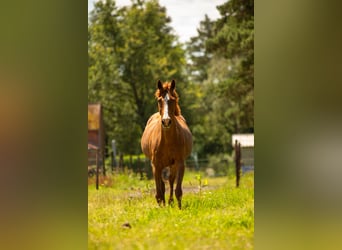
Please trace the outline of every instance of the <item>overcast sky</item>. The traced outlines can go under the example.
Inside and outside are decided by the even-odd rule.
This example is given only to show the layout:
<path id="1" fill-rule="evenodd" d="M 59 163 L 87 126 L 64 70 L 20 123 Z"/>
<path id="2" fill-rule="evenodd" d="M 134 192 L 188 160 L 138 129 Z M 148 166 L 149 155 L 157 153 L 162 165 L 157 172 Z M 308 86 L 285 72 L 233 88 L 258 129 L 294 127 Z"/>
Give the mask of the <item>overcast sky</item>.
<path id="1" fill-rule="evenodd" d="M 223 4 L 227 0 L 159 0 L 160 5 L 165 6 L 167 10 L 167 15 L 171 17 L 172 20 L 171 25 L 174 29 L 176 33 L 179 37 L 181 42 L 187 41 L 193 36 L 197 36 L 197 29 L 200 21 L 204 19 L 204 15 L 207 14 L 212 21 L 220 16 L 215 6 Z M 130 0 L 116 0 L 116 4 L 120 7 L 132 4 Z M 98 0 L 88 0 L 88 14 L 93 8 L 93 2 Z"/>

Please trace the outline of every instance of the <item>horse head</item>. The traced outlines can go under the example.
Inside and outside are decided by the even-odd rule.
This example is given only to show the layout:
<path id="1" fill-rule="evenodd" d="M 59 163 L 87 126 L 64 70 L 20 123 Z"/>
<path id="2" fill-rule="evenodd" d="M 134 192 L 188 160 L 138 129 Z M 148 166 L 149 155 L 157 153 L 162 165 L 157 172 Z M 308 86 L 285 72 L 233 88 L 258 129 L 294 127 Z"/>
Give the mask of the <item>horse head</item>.
<path id="1" fill-rule="evenodd" d="M 170 82 L 172 83 L 168 82 L 163 83 L 159 80 L 157 85 L 157 89 L 155 95 L 156 98 L 158 102 L 158 108 L 161 118 L 161 124 L 163 129 L 167 129 L 171 127 L 173 122 L 172 121 L 176 118 L 174 117 L 180 115 L 180 109 L 178 103 L 178 95 L 176 91 L 175 90 L 175 81 L 173 80 Z"/>

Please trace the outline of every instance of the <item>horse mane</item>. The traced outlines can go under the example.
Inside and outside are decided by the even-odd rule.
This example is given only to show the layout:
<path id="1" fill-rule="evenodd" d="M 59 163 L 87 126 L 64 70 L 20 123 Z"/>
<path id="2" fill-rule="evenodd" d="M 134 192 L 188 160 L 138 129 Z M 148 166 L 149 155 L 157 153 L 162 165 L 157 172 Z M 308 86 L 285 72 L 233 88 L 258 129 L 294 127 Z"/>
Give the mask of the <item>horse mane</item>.
<path id="1" fill-rule="evenodd" d="M 170 82 L 167 82 L 163 83 L 163 90 L 161 90 L 158 88 L 155 93 L 155 95 L 156 99 L 157 99 L 162 96 L 163 96 L 168 92 L 172 99 L 174 99 L 176 102 L 175 112 L 175 116 L 179 116 L 181 115 L 181 111 L 180 107 L 178 103 L 179 98 L 178 94 L 175 89 L 171 89 L 171 84 Z"/>

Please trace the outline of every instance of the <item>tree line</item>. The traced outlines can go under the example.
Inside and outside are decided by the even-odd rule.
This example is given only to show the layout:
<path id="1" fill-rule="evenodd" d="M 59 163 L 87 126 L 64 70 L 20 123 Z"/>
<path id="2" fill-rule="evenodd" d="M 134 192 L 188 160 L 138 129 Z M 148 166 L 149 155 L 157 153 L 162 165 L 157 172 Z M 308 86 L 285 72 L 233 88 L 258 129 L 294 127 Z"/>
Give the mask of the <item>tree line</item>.
<path id="1" fill-rule="evenodd" d="M 233 133 L 254 132 L 254 0 L 230 0 L 216 7 L 220 13 L 220 19 L 212 20 L 207 16 L 198 24 L 197 35 L 184 44 L 180 43 L 177 35 L 170 25 L 171 19 L 167 14 L 167 9 L 159 4 L 158 0 L 132 0 L 131 5 L 119 8 L 114 0 L 96 1 L 88 21 L 88 103 L 102 103 L 108 149 L 112 138 L 116 140 L 119 151 L 126 154 L 141 154 L 140 139 L 147 120 L 151 114 L 157 111 L 157 105 L 154 96 L 157 80 L 168 81 L 175 79 L 177 83 L 177 91 L 180 96 L 180 106 L 194 137 L 194 151 L 201 157 L 223 153 L 232 152 L 231 137 Z"/>

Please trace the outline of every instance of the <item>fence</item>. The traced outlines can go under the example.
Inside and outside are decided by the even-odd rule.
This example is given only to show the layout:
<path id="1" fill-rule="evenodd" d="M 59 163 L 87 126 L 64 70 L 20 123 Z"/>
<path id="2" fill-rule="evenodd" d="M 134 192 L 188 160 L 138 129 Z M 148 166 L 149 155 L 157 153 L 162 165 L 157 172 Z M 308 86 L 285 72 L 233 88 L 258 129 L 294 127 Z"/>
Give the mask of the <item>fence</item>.
<path id="1" fill-rule="evenodd" d="M 153 177 L 151 165 L 149 159 L 144 156 L 129 155 L 123 156 L 125 155 L 121 154 L 114 161 L 113 157 L 107 158 L 106 163 L 106 169 L 113 172 L 121 172 L 125 169 L 141 175 L 141 178 L 147 177 L 149 179 Z M 234 173 L 234 168 L 233 161 L 229 161 L 225 159 L 218 158 L 215 160 L 209 159 L 211 158 L 196 159 L 193 157 L 189 157 L 186 161 L 186 167 L 188 170 L 202 172 L 206 173 L 209 176 L 222 176 Z M 88 171 L 90 178 L 93 171 Z M 90 169 L 95 167 L 93 165 Z"/>
<path id="2" fill-rule="evenodd" d="M 236 177 L 236 187 L 239 187 L 240 176 L 249 171 L 254 171 L 254 166 L 250 169 L 244 169 L 244 167 L 241 163 L 241 150 L 240 145 L 235 145 L 235 150 L 238 154 L 237 156 L 235 153 L 235 157 L 229 160 L 219 156 L 211 156 L 207 158 L 199 159 L 196 157 L 189 157 L 186 161 L 186 168 L 191 171 L 201 172 L 207 174 L 205 175 L 209 177 L 220 176 L 227 176 L 227 175 Z M 125 156 L 120 153 L 118 161 L 112 157 L 107 159 L 105 163 L 104 168 L 99 168 L 99 166 L 88 166 L 88 176 L 91 177 L 96 174 L 96 187 L 98 190 L 98 179 L 100 173 L 105 175 L 106 169 L 110 171 L 117 173 L 123 172 L 128 170 L 133 172 L 140 176 L 141 179 L 147 178 L 152 180 L 153 176 L 150 160 L 144 156 L 135 156 L 131 155 Z"/>

